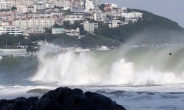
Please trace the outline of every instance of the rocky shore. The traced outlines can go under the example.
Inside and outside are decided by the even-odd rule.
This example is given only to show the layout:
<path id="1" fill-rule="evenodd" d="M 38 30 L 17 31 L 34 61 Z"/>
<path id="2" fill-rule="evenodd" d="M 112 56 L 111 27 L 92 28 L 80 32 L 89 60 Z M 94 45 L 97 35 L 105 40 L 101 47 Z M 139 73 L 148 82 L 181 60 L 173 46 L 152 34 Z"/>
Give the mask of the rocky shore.
<path id="1" fill-rule="evenodd" d="M 82 93 L 84 92 L 80 89 L 72 89 L 65 87 L 61 87 L 54 90 L 52 90 L 46 93 L 40 98 L 36 97 L 32 97 L 28 98 L 21 97 L 14 99 L 10 100 L 2 99 L 0 101 L 0 110 L 126 110 L 123 106 L 116 104 L 116 102 L 111 100 L 111 99 L 98 93 L 92 92 L 88 92 Z"/>

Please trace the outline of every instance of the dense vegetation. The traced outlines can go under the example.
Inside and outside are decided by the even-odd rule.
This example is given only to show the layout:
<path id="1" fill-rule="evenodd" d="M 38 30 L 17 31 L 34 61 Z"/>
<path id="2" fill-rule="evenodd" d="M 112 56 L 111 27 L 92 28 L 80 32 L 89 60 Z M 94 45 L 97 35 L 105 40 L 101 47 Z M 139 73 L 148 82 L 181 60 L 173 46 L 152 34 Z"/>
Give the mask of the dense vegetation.
<path id="1" fill-rule="evenodd" d="M 16 46 L 20 44 L 23 45 L 32 45 L 30 40 L 29 39 L 25 39 L 24 36 L 13 36 L 8 34 L 4 34 L 0 36 L 0 48 L 19 48 Z"/>
<path id="2" fill-rule="evenodd" d="M 135 23 L 131 23 L 127 25 L 120 26 L 116 28 L 110 28 L 106 27 L 98 28 L 100 29 L 95 32 L 98 35 L 105 36 L 105 37 L 114 39 L 124 43 L 125 42 L 133 38 L 134 36 L 135 38 L 137 34 L 143 33 L 144 35 L 150 32 L 153 34 L 148 34 L 148 35 L 144 37 L 146 37 L 159 39 L 163 37 L 163 33 L 166 32 L 170 31 L 181 32 L 183 31 L 183 28 L 178 25 L 177 23 L 170 20 L 166 18 L 152 14 L 152 13 L 140 10 L 132 9 L 128 9 L 129 13 L 131 11 L 135 11 L 143 13 L 143 19 L 141 20 L 137 20 L 139 21 Z M 167 33 L 165 33 L 164 37 L 165 36 L 170 35 Z M 174 36 L 169 36 L 172 37 L 176 37 Z M 162 43 L 161 41 L 160 43 Z"/>
<path id="3" fill-rule="evenodd" d="M 87 37 L 83 37 L 79 39 L 77 36 L 69 36 L 65 34 L 61 34 L 55 35 L 49 34 L 42 36 L 44 35 L 36 35 L 31 37 L 30 39 L 31 41 L 42 40 L 47 40 L 49 42 L 65 47 L 73 47 L 80 46 L 84 48 L 97 48 L 95 47 L 103 45 L 110 46 L 119 46 L 121 43 L 119 41 L 112 39 L 100 36 L 93 35 L 93 34 L 87 33 L 86 36 Z"/>
<path id="4" fill-rule="evenodd" d="M 137 44 L 146 43 L 180 43 L 184 42 L 184 38 L 182 41 L 182 38 L 183 28 L 181 27 L 175 22 L 163 17 L 155 15 L 149 12 L 135 9 L 128 9 L 128 12 L 135 11 L 143 13 L 143 19 L 138 20 L 138 22 L 120 26 L 115 28 L 109 28 L 108 25 L 101 22 L 97 22 L 99 23 L 99 29 L 94 32 L 96 33 L 93 34 L 87 33 L 84 29 L 81 23 L 84 21 L 77 21 L 73 23 L 75 24 L 69 24 L 71 23 L 67 21 L 63 22 L 63 26 L 55 25 L 53 26 L 67 29 L 74 29 L 78 27 L 80 28 L 81 34 L 85 36 L 79 39 L 78 37 L 74 36 L 69 36 L 65 34 L 56 35 L 52 35 L 51 33 L 51 29 L 46 29 L 47 34 L 33 35 L 29 36 L 26 40 L 23 36 L 12 36 L 7 34 L 3 35 L 0 36 L 0 48 L 17 48 L 17 44 L 19 43 L 22 45 L 27 45 L 29 51 L 34 51 L 36 45 L 35 41 L 40 40 L 47 40 L 48 42 L 52 42 L 58 45 L 68 47 L 66 46 L 71 47 L 80 46 L 84 48 L 95 48 L 98 46 L 105 45 L 110 47 L 113 46 L 119 46 L 123 43 L 135 38 L 138 39 L 144 38 L 145 39 L 140 41 L 142 42 L 136 42 Z M 124 20 L 124 18 L 120 18 L 118 19 Z"/>

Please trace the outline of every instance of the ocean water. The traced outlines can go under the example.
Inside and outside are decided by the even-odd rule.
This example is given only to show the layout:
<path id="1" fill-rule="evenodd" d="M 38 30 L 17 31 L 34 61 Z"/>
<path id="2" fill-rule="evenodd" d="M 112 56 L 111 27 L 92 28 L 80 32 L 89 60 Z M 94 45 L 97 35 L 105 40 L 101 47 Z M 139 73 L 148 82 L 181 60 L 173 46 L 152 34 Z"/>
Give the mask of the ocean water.
<path id="1" fill-rule="evenodd" d="M 4 57 L 0 62 L 0 99 L 10 99 L 23 96 L 25 97 L 36 96 L 40 97 L 42 95 L 40 89 L 45 90 L 50 90 L 59 87 L 81 88 L 84 91 L 94 91 L 105 95 L 111 98 L 119 104 L 124 106 L 128 110 L 184 110 L 184 63 L 183 64 L 184 56 L 184 46 L 178 46 L 170 47 L 172 46 L 156 47 L 147 46 L 141 47 L 130 47 L 124 46 L 115 50 L 84 52 L 80 53 L 68 52 L 56 54 L 48 52 L 48 47 L 42 47 L 36 54 L 25 57 Z M 35 92 L 27 92 L 34 89 L 39 89 Z"/>

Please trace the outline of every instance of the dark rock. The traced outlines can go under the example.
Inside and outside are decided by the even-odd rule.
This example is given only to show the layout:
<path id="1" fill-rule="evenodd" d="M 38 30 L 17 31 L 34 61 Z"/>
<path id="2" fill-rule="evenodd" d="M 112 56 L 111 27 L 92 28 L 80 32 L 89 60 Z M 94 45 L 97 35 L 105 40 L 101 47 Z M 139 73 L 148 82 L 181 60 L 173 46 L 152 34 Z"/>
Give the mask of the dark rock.
<path id="1" fill-rule="evenodd" d="M 35 109 L 33 110 L 68 110 L 66 108 L 62 107 L 63 106 L 59 104 L 52 100 L 46 99 L 42 99 L 44 100 L 38 100 L 35 104 Z"/>
<path id="2" fill-rule="evenodd" d="M 0 100 L 0 110 L 33 110 L 33 106 L 36 100 L 37 102 L 38 98 L 39 97 L 31 97 L 27 99 L 23 97 L 21 97 L 11 100 L 4 100 L 6 99 Z"/>
<path id="3" fill-rule="evenodd" d="M 95 105 L 99 110 L 124 110 L 126 109 L 122 107 L 122 108 L 116 104 L 117 103 L 113 101 L 109 98 L 97 93 L 91 92 L 87 92 L 84 94 L 86 97 L 86 98 L 90 99 Z"/>
<path id="4" fill-rule="evenodd" d="M 37 97 L 31 97 L 27 99 L 23 97 L 21 97 L 11 100 L 0 100 L 0 110 L 124 110 L 126 109 L 122 106 L 117 104 L 109 98 L 97 93 L 93 92 L 89 92 L 83 93 L 84 92 L 80 89 L 72 89 L 65 87 L 66 88 L 61 87 L 54 90 L 52 90 L 43 95 L 40 99 Z"/>

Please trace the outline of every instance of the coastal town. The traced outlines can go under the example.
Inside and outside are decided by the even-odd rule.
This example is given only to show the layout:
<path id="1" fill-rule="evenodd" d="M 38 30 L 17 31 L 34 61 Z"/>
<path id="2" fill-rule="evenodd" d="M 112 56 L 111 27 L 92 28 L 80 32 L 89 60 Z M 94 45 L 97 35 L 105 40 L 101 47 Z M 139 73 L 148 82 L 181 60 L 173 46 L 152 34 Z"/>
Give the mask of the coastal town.
<path id="1" fill-rule="evenodd" d="M 86 36 L 81 33 L 81 30 L 77 27 L 68 29 L 61 26 L 66 22 L 73 25 L 76 21 L 80 21 L 80 23 L 83 27 L 84 31 L 93 34 L 96 29 L 97 31 L 99 26 L 98 22 L 102 22 L 106 24 L 111 28 L 115 28 L 122 25 L 127 25 L 130 23 L 134 23 L 138 21 L 138 20 L 142 20 L 143 13 L 132 11 L 134 12 L 128 12 L 128 8 L 124 7 L 119 8 L 117 4 L 113 3 L 104 3 L 102 4 L 100 0 L 0 0 L 0 36 L 7 33 L 11 35 L 17 36 L 18 35 L 22 35 L 26 38 L 33 34 L 47 34 L 47 30 L 49 30 L 52 32 L 49 34 L 65 34 L 69 36 L 77 36 L 79 39 Z M 37 43 L 41 46 L 44 41 L 38 41 Z M 101 47 L 106 49 L 105 45 Z"/>
<path id="2" fill-rule="evenodd" d="M 13 35 L 17 35 L 21 34 L 27 36 L 31 34 L 45 33 L 45 29 L 48 28 L 52 29 L 52 34 L 59 34 L 66 33 L 67 35 L 74 36 L 80 36 L 80 32 L 79 28 L 73 29 L 68 30 L 63 28 L 54 28 L 53 26 L 57 24 L 58 25 L 63 25 L 64 20 L 65 21 L 69 21 L 72 25 L 75 21 L 83 21 L 83 26 L 85 31 L 92 33 L 97 29 L 98 29 L 98 25 L 95 21 L 101 21 L 108 24 L 110 28 L 114 28 L 123 25 L 131 23 L 129 22 L 133 23 L 142 18 L 142 13 L 138 12 L 127 12 L 127 8 L 126 7 L 118 8 L 117 4 L 111 3 L 109 3 L 101 4 L 100 0 L 1 0 L 0 3 L 0 34 L 8 33 Z M 124 18 L 124 20 L 118 20 L 116 19 L 120 17 Z M 90 22 L 87 20 L 91 20 L 94 21 L 94 22 Z"/>

